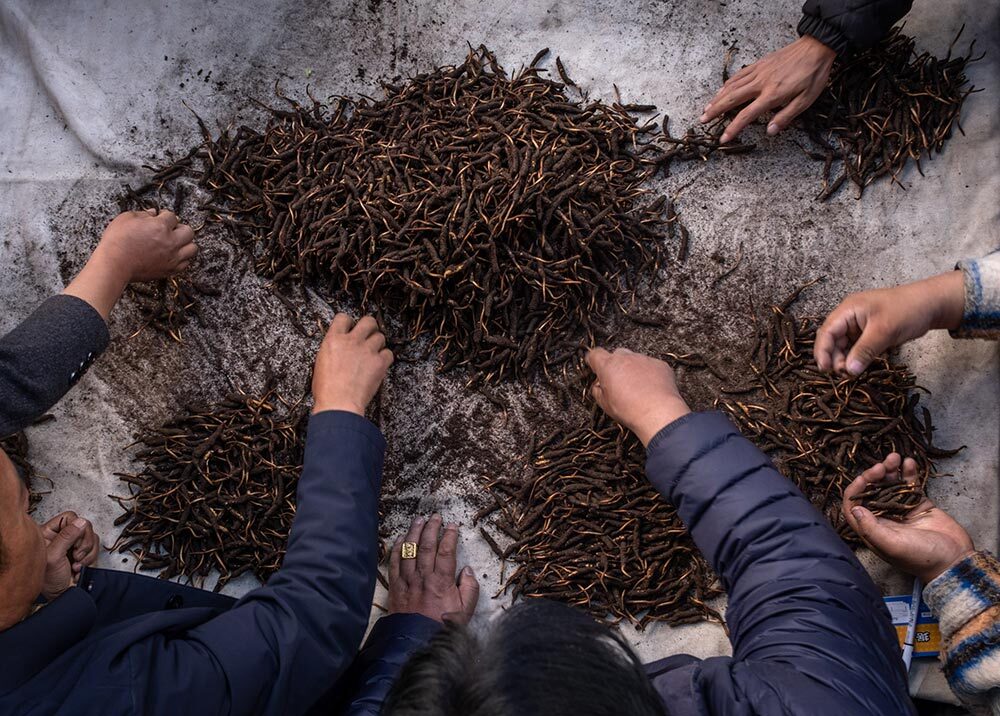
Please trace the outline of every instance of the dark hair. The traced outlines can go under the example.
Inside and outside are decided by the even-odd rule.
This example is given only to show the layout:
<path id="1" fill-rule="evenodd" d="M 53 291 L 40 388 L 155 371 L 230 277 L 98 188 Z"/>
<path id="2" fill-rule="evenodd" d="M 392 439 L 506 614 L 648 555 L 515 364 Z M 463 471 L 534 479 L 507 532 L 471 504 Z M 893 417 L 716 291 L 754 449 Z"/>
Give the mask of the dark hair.
<path id="1" fill-rule="evenodd" d="M 544 600 L 528 600 L 500 615 L 480 639 L 468 627 L 448 625 L 422 650 L 416 653 L 404 666 L 383 707 L 382 716 L 614 716 L 665 716 L 664 707 L 638 660 L 623 637 L 577 609 Z"/>

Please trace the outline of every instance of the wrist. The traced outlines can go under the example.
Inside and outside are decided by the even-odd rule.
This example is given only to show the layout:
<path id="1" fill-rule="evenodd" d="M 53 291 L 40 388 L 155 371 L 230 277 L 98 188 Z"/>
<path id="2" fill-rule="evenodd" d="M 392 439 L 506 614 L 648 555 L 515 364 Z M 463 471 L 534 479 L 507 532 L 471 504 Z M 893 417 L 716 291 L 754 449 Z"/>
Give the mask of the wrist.
<path id="1" fill-rule="evenodd" d="M 366 406 L 353 401 L 338 399 L 322 399 L 316 398 L 311 412 L 314 415 L 321 412 L 330 411 L 340 411 L 353 413 L 363 417 L 365 416 Z"/>
<path id="2" fill-rule="evenodd" d="M 818 39 L 810 35 L 806 34 L 801 36 L 797 41 L 807 48 L 812 53 L 822 61 L 832 64 L 837 56 L 836 51 Z"/>
<path id="3" fill-rule="evenodd" d="M 960 270 L 954 270 L 925 280 L 926 284 L 923 288 L 934 295 L 934 312 L 931 327 L 935 329 L 941 329 L 954 330 L 960 327 L 964 315 L 965 305 L 965 289 L 964 272 Z"/>
<path id="4" fill-rule="evenodd" d="M 680 395 L 675 395 L 657 400 L 655 407 L 651 409 L 641 419 L 631 428 L 645 448 L 656 434 L 665 427 L 678 419 L 691 412 L 689 407 Z"/>
<path id="5" fill-rule="evenodd" d="M 131 271 L 126 262 L 119 257 L 102 241 L 96 248 L 82 271 L 91 271 L 103 281 L 110 283 L 123 290 L 132 280 Z"/>

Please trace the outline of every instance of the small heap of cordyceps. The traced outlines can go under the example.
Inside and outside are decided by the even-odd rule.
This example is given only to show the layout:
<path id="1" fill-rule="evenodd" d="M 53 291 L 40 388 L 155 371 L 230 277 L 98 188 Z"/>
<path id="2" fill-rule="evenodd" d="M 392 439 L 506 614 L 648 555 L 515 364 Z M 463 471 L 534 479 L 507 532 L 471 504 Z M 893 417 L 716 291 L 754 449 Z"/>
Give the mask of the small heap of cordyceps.
<path id="1" fill-rule="evenodd" d="M 770 456 L 781 472 L 792 480 L 849 542 L 856 539 L 841 515 L 842 490 L 858 475 L 893 452 L 916 459 L 921 478 L 919 484 L 869 488 L 862 501 L 880 515 L 898 519 L 920 501 L 927 479 L 935 473 L 935 460 L 955 455 L 959 450 L 947 450 L 934 446 L 931 414 L 927 407 L 919 404 L 921 394 L 913 374 L 904 366 L 887 357 L 878 358 L 857 378 L 832 376 L 818 370 L 812 353 L 818 323 L 812 318 L 796 318 L 789 310 L 801 288 L 779 305 L 772 306 L 769 317 L 760 322 L 749 353 L 749 370 L 744 373 L 755 377 L 725 389 L 716 406 L 730 415 L 744 434 Z"/>
<path id="2" fill-rule="evenodd" d="M 496 501 L 476 515 L 478 520 L 493 513 L 493 525 L 511 540 L 504 549 L 484 527 L 480 531 L 498 557 L 518 565 L 504 585 L 514 597 L 546 597 L 580 607 L 599 618 L 626 620 L 640 629 L 657 620 L 678 625 L 720 617 L 706 602 L 721 593 L 713 571 L 698 551 L 672 506 L 664 500 L 644 476 L 644 450 L 636 438 L 597 410 L 586 425 L 565 433 L 560 429 L 531 446 L 528 457 L 532 472 L 525 480 L 497 479 L 486 485 Z"/>
<path id="3" fill-rule="evenodd" d="M 142 569 L 159 569 L 163 579 L 179 575 L 201 583 L 214 568 L 221 575 L 214 589 L 249 571 L 263 581 L 280 567 L 294 513 L 296 489 L 303 461 L 305 409 L 284 400 L 270 387 L 257 397 L 238 392 L 211 406 L 188 406 L 183 413 L 159 427 L 141 431 L 136 442 L 144 447 L 133 456 L 144 465 L 138 474 L 117 474 L 130 487 L 131 495 L 119 499 L 125 511 L 114 524 L 125 525 L 114 548 L 133 554 Z"/>
<path id="4" fill-rule="evenodd" d="M 969 86 L 965 73 L 967 65 L 973 61 L 971 45 L 966 56 L 951 56 L 956 39 L 943 59 L 915 51 L 915 41 L 896 28 L 877 45 L 835 65 L 827 88 L 799 121 L 819 149 L 806 151 L 810 157 L 824 162 L 820 201 L 829 198 L 848 181 L 856 185 L 859 199 L 867 186 L 883 177 L 901 185 L 899 175 L 911 159 L 922 175 L 920 159 L 941 152 L 956 125 L 961 132 L 960 115 L 964 100 L 975 90 Z"/>

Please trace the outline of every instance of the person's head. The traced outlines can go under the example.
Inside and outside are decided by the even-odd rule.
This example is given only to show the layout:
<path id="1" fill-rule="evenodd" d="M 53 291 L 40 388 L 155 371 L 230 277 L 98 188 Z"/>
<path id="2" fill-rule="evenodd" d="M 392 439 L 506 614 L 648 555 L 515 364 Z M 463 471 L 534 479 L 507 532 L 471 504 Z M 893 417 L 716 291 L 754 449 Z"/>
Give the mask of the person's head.
<path id="1" fill-rule="evenodd" d="M 664 708 L 638 660 L 621 635 L 571 607 L 543 600 L 527 600 L 499 616 L 484 635 L 478 637 L 466 626 L 448 625 L 404 666 L 387 699 L 382 716 L 597 716 L 625 714 L 632 716 L 665 716 Z"/>
<path id="2" fill-rule="evenodd" d="M 0 596 L 0 630 L 13 626 L 28 614 L 34 601 L 42 590 L 46 566 L 46 546 L 41 527 L 29 515 L 29 491 L 14 465 L 4 451 L 0 449 Z"/>

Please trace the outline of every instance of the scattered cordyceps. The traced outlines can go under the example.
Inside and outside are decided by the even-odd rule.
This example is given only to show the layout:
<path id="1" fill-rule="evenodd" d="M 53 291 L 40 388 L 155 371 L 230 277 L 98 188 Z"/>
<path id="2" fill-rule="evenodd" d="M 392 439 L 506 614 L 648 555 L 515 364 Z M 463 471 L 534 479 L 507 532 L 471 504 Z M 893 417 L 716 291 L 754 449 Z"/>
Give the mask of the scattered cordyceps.
<path id="1" fill-rule="evenodd" d="M 305 409 L 282 399 L 272 388 L 257 397 L 238 392 L 213 406 L 187 408 L 184 413 L 159 427 L 140 432 L 136 443 L 145 446 L 133 456 L 144 464 L 140 473 L 117 475 L 130 486 L 131 496 L 119 499 L 126 511 L 115 522 L 125 525 L 114 549 L 134 554 L 141 568 L 161 570 L 160 577 L 186 576 L 190 581 L 203 581 L 213 569 L 220 573 L 216 591 L 238 576 L 250 571 L 263 581 L 280 567 L 295 509 L 296 488 L 303 461 Z"/>
<path id="2" fill-rule="evenodd" d="M 570 432 L 557 431 L 528 450 L 532 473 L 523 481 L 500 479 L 486 485 L 496 502 L 477 514 L 477 520 L 493 513 L 493 523 L 511 542 L 503 549 L 484 527 L 481 532 L 500 559 L 509 559 L 518 566 L 504 584 L 513 596 L 550 598 L 583 608 L 600 618 L 625 619 L 640 629 L 657 620 L 676 625 L 720 618 L 705 602 L 721 593 L 714 572 L 698 552 L 675 510 L 656 491 L 644 476 L 644 451 L 638 439 L 597 411 L 588 424 Z"/>
<path id="3" fill-rule="evenodd" d="M 917 55 L 914 49 L 915 41 L 896 28 L 876 46 L 834 66 L 828 88 L 799 120 L 819 149 L 806 151 L 813 158 L 824 162 L 821 201 L 831 197 L 847 180 L 857 186 L 859 198 L 867 186 L 884 176 L 899 184 L 898 175 L 912 158 L 920 171 L 920 157 L 932 158 L 935 152 L 941 152 L 955 125 L 961 130 L 959 117 L 964 100 L 975 90 L 968 86 L 965 70 L 971 59 L 972 46 L 966 56 L 952 57 L 951 47 L 943 60 L 926 53 Z"/>
<path id="4" fill-rule="evenodd" d="M 592 339 L 594 323 L 617 301 L 622 302 L 639 277 L 652 281 L 660 264 L 662 238 L 678 221 L 666 197 L 653 195 L 643 182 L 657 167 L 645 154 L 660 151 L 649 141 L 656 124 L 640 124 L 628 113 L 645 107 L 589 101 L 567 94 L 567 83 L 544 78 L 534 64 L 511 77 L 482 46 L 457 66 L 445 66 L 385 88 L 385 99 L 337 100 L 330 105 L 289 103 L 288 109 L 272 109 L 262 132 L 243 126 L 214 138 L 203 124 L 200 184 L 211 193 L 207 221 L 228 224 L 254 254 L 257 270 L 277 283 L 296 281 L 330 295 L 345 291 L 367 309 L 398 320 L 402 340 L 428 334 L 441 356 L 442 368 L 468 367 L 477 381 L 522 380 L 565 363 Z"/>
<path id="5" fill-rule="evenodd" d="M 917 486 L 882 487 L 866 491 L 862 502 L 888 517 L 900 517 L 918 502 L 926 481 L 935 471 L 934 460 L 955 455 L 958 451 L 935 448 L 930 410 L 919 405 L 920 393 L 913 375 L 905 366 L 887 358 L 879 358 L 858 378 L 838 378 L 818 371 L 812 352 L 817 326 L 814 319 L 794 317 L 789 310 L 802 288 L 773 308 L 768 319 L 761 322 L 751 350 L 748 374 L 754 376 L 749 382 L 727 388 L 715 405 L 730 414 L 743 433 L 769 455 L 783 474 L 790 478 L 848 540 L 854 539 L 840 512 L 843 489 L 858 475 L 893 452 L 916 459 L 921 478 Z"/>

